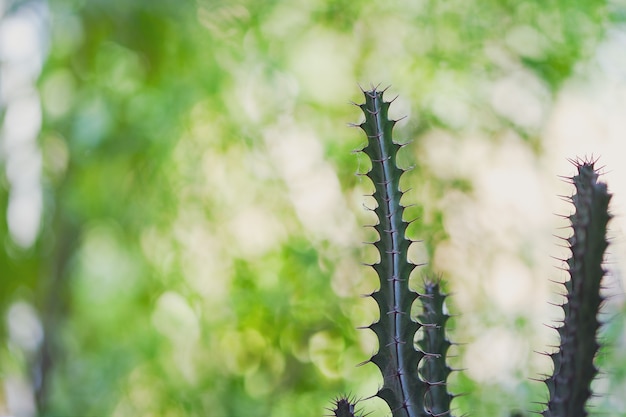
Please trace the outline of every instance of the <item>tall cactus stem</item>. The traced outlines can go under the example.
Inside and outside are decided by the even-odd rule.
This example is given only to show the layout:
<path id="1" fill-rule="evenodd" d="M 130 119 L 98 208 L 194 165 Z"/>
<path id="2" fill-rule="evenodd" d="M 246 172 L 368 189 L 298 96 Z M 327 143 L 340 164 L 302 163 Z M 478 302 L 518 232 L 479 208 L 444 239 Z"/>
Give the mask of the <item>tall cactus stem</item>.
<path id="1" fill-rule="evenodd" d="M 416 333 L 423 325 L 411 318 L 412 304 L 420 296 L 409 287 L 409 276 L 416 266 L 408 260 L 408 251 L 411 241 L 405 237 L 408 224 L 403 218 L 404 208 L 400 201 L 403 194 L 398 184 L 404 171 L 397 166 L 397 152 L 403 146 L 393 141 L 392 131 L 396 122 L 388 118 L 389 103 L 383 100 L 383 91 L 375 89 L 364 91 L 365 102 L 359 106 L 365 115 L 365 121 L 358 126 L 367 134 L 367 144 L 362 150 L 372 161 L 372 169 L 366 174 L 374 184 L 374 197 L 378 206 L 373 209 L 380 222 L 374 226 L 380 238 L 374 245 L 380 254 L 380 261 L 372 266 L 379 278 L 379 289 L 370 295 L 379 307 L 379 320 L 370 326 L 378 338 L 379 350 L 370 360 L 379 368 L 383 377 L 383 385 L 376 395 L 385 401 L 391 409 L 393 417 L 413 417 L 432 416 L 437 406 L 426 403 L 429 393 L 437 392 L 434 380 L 424 380 L 419 376 L 418 367 L 425 355 L 430 352 L 416 349 L 413 342 Z"/>
<path id="2" fill-rule="evenodd" d="M 565 302 L 562 306 L 565 314 L 562 325 L 557 328 L 560 338 L 559 350 L 550 355 L 554 366 L 553 375 L 545 380 L 550 396 L 547 410 L 543 412 L 543 417 L 587 417 L 586 404 L 591 395 L 591 384 L 598 371 L 594 364 L 594 359 L 598 351 L 597 332 L 599 328 L 598 314 L 603 299 L 600 293 L 602 279 L 605 272 L 602 266 L 608 242 L 606 238 L 607 224 L 611 217 L 607 210 L 612 195 L 608 193 L 606 184 L 598 181 L 598 173 L 594 167 L 595 161 L 586 160 L 582 161 L 571 161 L 577 166 L 578 174 L 570 178 L 577 192 L 570 199 L 576 211 L 569 218 L 573 231 L 572 236 L 567 240 L 571 254 L 567 261 L 569 280 L 564 284 L 567 292 Z"/>

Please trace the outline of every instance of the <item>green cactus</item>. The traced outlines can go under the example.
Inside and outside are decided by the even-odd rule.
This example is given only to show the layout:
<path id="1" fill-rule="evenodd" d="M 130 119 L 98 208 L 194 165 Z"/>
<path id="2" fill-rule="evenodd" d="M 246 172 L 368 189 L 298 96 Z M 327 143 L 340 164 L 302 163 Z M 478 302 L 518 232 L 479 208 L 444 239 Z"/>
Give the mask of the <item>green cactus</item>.
<path id="1" fill-rule="evenodd" d="M 444 305 L 445 295 L 441 293 L 439 281 L 425 281 L 423 293 L 418 293 L 409 288 L 409 277 L 416 265 L 408 260 L 408 248 L 412 242 L 405 236 L 409 222 L 403 220 L 404 207 L 400 201 L 403 194 L 398 185 L 404 171 L 397 166 L 397 152 L 403 146 L 393 141 L 392 131 L 396 122 L 388 118 L 390 103 L 383 100 L 384 90 L 373 89 L 364 92 L 365 103 L 359 105 L 365 116 L 365 121 L 358 126 L 367 134 L 367 145 L 361 150 L 371 159 L 372 169 L 366 174 L 376 187 L 373 195 L 378 205 L 373 209 L 379 220 L 374 227 L 380 239 L 373 243 L 380 256 L 380 262 L 371 265 L 379 278 L 379 289 L 370 294 L 377 304 L 380 318 L 368 327 L 376 334 L 379 344 L 378 352 L 368 360 L 379 368 L 383 379 L 382 388 L 375 394 L 388 404 L 393 417 L 450 416 L 451 401 L 455 397 L 447 390 L 447 379 L 452 370 L 446 363 L 446 354 L 451 344 L 446 337 L 445 328 L 448 317 Z M 607 245 L 606 230 L 609 219 L 608 208 L 610 197 L 605 184 L 597 182 L 598 174 L 591 160 L 575 160 L 579 173 L 571 179 L 577 191 L 571 198 L 576 213 L 569 217 L 574 232 L 568 240 L 572 255 L 567 261 L 570 278 L 564 285 L 567 292 L 563 308 L 565 315 L 562 325 L 557 328 L 561 341 L 559 351 L 550 355 L 554 365 L 554 374 L 544 379 L 550 394 L 543 417 L 586 417 L 585 406 L 591 394 L 590 385 L 597 372 L 593 362 L 599 347 L 596 334 L 599 327 L 597 316 L 602 302 L 600 283 L 604 273 L 602 262 Z M 331 411 L 337 417 L 355 417 L 355 403 L 346 397 L 340 397 Z M 423 312 L 415 320 L 410 316 L 414 300 L 420 300 Z M 422 337 L 415 343 L 414 338 L 420 328 Z"/>
<path id="2" fill-rule="evenodd" d="M 559 350 L 551 355 L 554 366 L 554 374 L 546 379 L 550 395 L 547 410 L 542 414 L 546 417 L 586 416 L 585 405 L 591 395 L 590 385 L 597 372 L 593 362 L 599 347 L 596 335 L 600 325 L 597 317 L 602 301 L 600 293 L 601 281 L 605 272 L 602 266 L 604 252 L 608 245 L 606 238 L 607 224 L 611 217 L 608 213 L 608 207 L 611 196 L 607 191 L 606 184 L 598 182 L 598 174 L 594 168 L 594 161 L 573 161 L 578 170 L 578 175 L 571 178 L 577 192 L 570 198 L 576 212 L 569 217 L 573 231 L 572 236 L 568 239 L 571 255 L 567 262 L 570 279 L 565 284 L 567 301 L 562 306 L 565 313 L 563 323 L 558 329 L 561 342 Z"/>
<path id="3" fill-rule="evenodd" d="M 424 286 L 424 293 L 420 296 L 423 312 L 417 317 L 423 328 L 423 336 L 417 343 L 419 349 L 426 354 L 420 364 L 419 370 L 423 380 L 429 384 L 429 389 L 425 398 L 425 405 L 430 414 L 435 416 L 448 415 L 450 411 L 450 404 L 453 397 L 447 390 L 446 381 L 452 370 L 446 363 L 446 354 L 452 343 L 446 338 L 445 325 L 450 316 L 445 312 L 444 303 L 446 296 L 441 293 L 439 283 L 434 281 L 425 281 Z"/>
<path id="4" fill-rule="evenodd" d="M 374 210 L 379 220 L 375 228 L 380 238 L 374 245 L 380 254 L 380 261 L 372 266 L 379 277 L 379 289 L 370 295 L 379 306 L 379 320 L 370 326 L 379 339 L 379 351 L 370 359 L 380 370 L 383 377 L 383 384 L 377 395 L 388 404 L 394 417 L 411 417 L 449 414 L 450 395 L 445 392 L 445 380 L 450 371 L 445 362 L 445 351 L 448 345 L 443 334 L 445 319 L 442 309 L 442 297 L 438 292 L 438 286 L 427 286 L 427 294 L 420 295 L 409 288 L 409 277 L 416 265 L 408 261 L 408 251 L 411 241 L 404 236 L 409 223 L 403 220 L 404 208 L 400 201 L 403 194 L 399 187 L 400 178 L 404 171 L 396 165 L 397 152 L 402 147 L 392 140 L 392 130 L 396 122 L 388 119 L 389 102 L 383 100 L 383 91 L 374 89 L 365 93 L 365 103 L 360 106 L 366 119 L 360 126 L 366 134 L 368 143 L 362 150 L 371 160 L 373 166 L 367 174 L 375 186 L 374 197 L 378 205 Z M 411 312 L 413 302 L 424 297 L 424 318 L 427 322 L 421 323 L 412 319 Z M 424 336 L 417 349 L 413 342 L 416 332 L 424 326 Z M 430 351 L 435 345 L 442 350 Z M 422 375 L 417 370 L 421 367 Z"/>
<path id="5" fill-rule="evenodd" d="M 356 401 L 348 396 L 341 396 L 334 401 L 334 407 L 328 410 L 334 413 L 331 415 L 334 417 L 363 417 L 362 415 L 358 415 L 356 409 Z"/>

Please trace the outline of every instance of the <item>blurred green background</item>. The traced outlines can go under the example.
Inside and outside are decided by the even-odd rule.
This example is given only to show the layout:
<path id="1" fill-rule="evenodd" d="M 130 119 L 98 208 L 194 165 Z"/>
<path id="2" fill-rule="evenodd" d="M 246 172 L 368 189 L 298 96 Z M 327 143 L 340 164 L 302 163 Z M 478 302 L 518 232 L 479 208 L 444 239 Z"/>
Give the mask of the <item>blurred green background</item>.
<path id="1" fill-rule="evenodd" d="M 408 219 L 419 218 L 410 229 L 411 237 L 425 239 L 412 247 L 414 262 L 429 262 L 413 276 L 416 289 L 426 274 L 442 274 L 451 293 L 452 339 L 465 344 L 454 348 L 453 366 L 467 369 L 452 376 L 451 391 L 468 395 L 454 399 L 455 414 L 508 416 L 515 410 L 540 410 L 548 390 L 533 379 L 551 371 L 549 360 L 533 351 L 550 351 L 557 334 L 542 324 L 559 319 L 557 287 L 548 281 L 564 279 L 552 257 L 567 256 L 550 235 L 565 223 L 551 214 L 570 212 L 555 196 L 572 191 L 555 176 L 573 174 L 565 158 L 599 154 L 613 192 L 615 214 L 626 215 L 625 127 L 622 119 L 626 106 L 626 5 L 623 1 L 467 0 L 344 1 L 340 0 L 173 1 L 123 0 L 0 1 L 0 92 L 2 119 L 0 158 L 0 381 L 0 414 L 15 416 L 128 416 L 303 417 L 324 415 L 333 398 L 344 392 L 363 399 L 374 394 L 381 380 L 374 365 L 357 366 L 378 349 L 372 333 L 355 329 L 376 320 L 376 308 L 360 295 L 376 289 L 375 275 L 360 263 L 375 261 L 375 253 L 360 242 L 376 239 L 363 224 L 371 224 L 372 186 L 361 174 L 369 169 L 366 157 L 352 152 L 366 143 L 360 131 L 346 126 L 362 117 L 350 101 L 362 102 L 359 86 L 391 86 L 392 116 L 403 119 L 396 129 L 397 141 L 413 141 L 402 156 L 404 165 L 415 167 L 404 179 Z M 613 220 L 606 324 L 601 337 L 613 345 L 597 358 L 604 373 L 595 388 L 605 396 L 593 400 L 599 416 L 625 416 L 626 341 L 624 336 L 623 219 Z M 359 404 L 373 416 L 390 415 L 381 400 L 371 398 Z"/>

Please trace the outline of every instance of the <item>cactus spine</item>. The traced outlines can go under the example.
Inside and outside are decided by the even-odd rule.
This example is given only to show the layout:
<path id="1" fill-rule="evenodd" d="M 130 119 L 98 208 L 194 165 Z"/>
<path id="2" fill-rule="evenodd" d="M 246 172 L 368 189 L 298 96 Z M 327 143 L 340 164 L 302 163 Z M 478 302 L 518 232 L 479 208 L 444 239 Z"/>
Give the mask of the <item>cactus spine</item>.
<path id="1" fill-rule="evenodd" d="M 384 90 L 363 91 L 366 103 L 359 105 L 365 116 L 365 121 L 358 125 L 367 135 L 367 145 L 361 150 L 371 159 L 372 169 L 366 174 L 374 184 L 374 196 L 377 206 L 373 209 L 379 220 L 374 227 L 380 239 L 373 243 L 380 256 L 379 262 L 371 265 L 379 277 L 379 289 L 370 294 L 377 304 L 379 311 L 379 320 L 368 326 L 378 337 L 379 351 L 368 360 L 378 367 L 383 377 L 383 385 L 376 394 L 387 403 L 394 417 L 415 417 L 450 416 L 450 405 L 454 396 L 447 391 L 447 379 L 452 370 L 446 363 L 446 355 L 451 343 L 446 339 L 445 324 L 449 318 L 444 307 L 445 295 L 441 293 L 439 281 L 425 281 L 423 294 L 419 294 L 409 288 L 409 276 L 416 266 L 408 260 L 408 249 L 411 242 L 405 235 L 409 223 L 403 220 L 404 207 L 400 201 L 403 194 L 398 185 L 404 171 L 397 166 L 397 152 L 402 146 L 393 141 L 392 131 L 396 121 L 388 119 L 388 110 L 391 103 L 383 100 Z M 602 267 L 604 252 L 608 245 L 606 238 L 607 224 L 611 217 L 608 212 L 610 197 L 606 184 L 599 182 L 593 161 L 573 161 L 579 174 L 570 178 L 577 191 L 570 199 L 576 211 L 569 217 L 574 234 L 567 240 L 572 253 L 567 262 L 570 279 L 564 283 L 566 300 L 562 307 L 565 313 L 563 323 L 557 328 L 561 341 L 558 351 L 550 355 L 554 365 L 554 374 L 545 379 L 550 398 L 542 415 L 546 417 L 586 417 L 585 406 L 591 395 L 590 385 L 597 372 L 593 362 L 599 348 L 596 335 L 599 325 L 597 316 L 603 300 L 600 294 L 601 281 L 605 272 Z M 331 410 L 336 417 L 355 417 L 355 402 L 346 397 L 339 397 Z M 411 316 L 413 302 L 419 299 L 422 305 L 422 313 L 414 321 Z M 415 334 L 421 329 L 422 338 L 414 343 Z"/>

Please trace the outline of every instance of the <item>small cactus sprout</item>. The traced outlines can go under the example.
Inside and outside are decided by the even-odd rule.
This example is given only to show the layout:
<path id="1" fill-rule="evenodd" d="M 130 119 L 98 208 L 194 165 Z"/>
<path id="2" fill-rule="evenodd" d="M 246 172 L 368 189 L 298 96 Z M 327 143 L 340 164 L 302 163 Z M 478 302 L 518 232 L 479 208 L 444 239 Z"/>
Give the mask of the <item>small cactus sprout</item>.
<path id="1" fill-rule="evenodd" d="M 356 414 L 355 410 L 357 401 L 347 396 L 341 396 L 334 401 L 334 407 L 328 410 L 334 413 L 329 417 L 363 417 Z"/>

